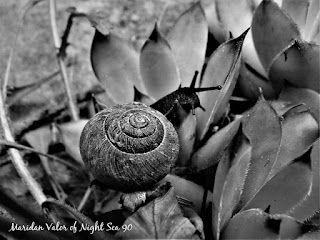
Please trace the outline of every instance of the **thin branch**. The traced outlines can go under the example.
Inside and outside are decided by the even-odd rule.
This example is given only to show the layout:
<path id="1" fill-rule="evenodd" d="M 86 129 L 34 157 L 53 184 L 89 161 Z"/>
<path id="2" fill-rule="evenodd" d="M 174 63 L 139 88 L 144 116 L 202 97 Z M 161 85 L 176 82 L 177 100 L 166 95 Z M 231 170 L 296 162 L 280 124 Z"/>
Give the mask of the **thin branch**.
<path id="1" fill-rule="evenodd" d="M 58 75 L 59 75 L 60 71 L 58 70 L 46 77 L 26 88 L 22 90 L 18 93 L 12 96 L 9 96 L 7 100 L 7 106 L 11 106 L 19 100 L 24 97 L 28 95 L 37 89 L 44 84 L 51 81 Z"/>
<path id="2" fill-rule="evenodd" d="M 48 178 L 50 184 L 57 198 L 58 199 L 63 202 L 64 202 L 67 197 L 67 195 L 64 191 L 62 187 L 56 179 L 51 169 L 50 162 L 49 164 L 48 158 L 47 158 L 43 156 L 39 156 L 41 161 L 42 166 L 45 173 Z"/>
<path id="3" fill-rule="evenodd" d="M 47 199 L 38 183 L 32 176 L 21 156 L 18 150 L 12 148 L 8 150 L 8 152 L 11 158 L 11 160 L 15 168 L 19 175 L 22 179 L 38 204 L 41 206 Z M 4 139 L 8 141 L 15 142 L 13 135 L 11 132 L 6 114 L 6 110 L 2 94 L 0 92 L 0 127 L 2 128 L 3 134 Z"/>
<path id="4" fill-rule="evenodd" d="M 66 48 L 69 46 L 68 39 L 71 29 L 71 28 L 73 24 L 73 19 L 77 17 L 83 17 L 87 16 L 83 13 L 80 13 L 76 12 L 76 9 L 72 9 L 72 11 L 69 16 L 66 27 L 64 31 L 63 35 L 61 38 L 61 43 L 59 51 L 59 55 L 61 55 L 64 59 L 66 56 Z"/>
<path id="5" fill-rule="evenodd" d="M 54 47 L 56 48 L 57 53 L 57 57 L 60 69 L 61 74 L 65 87 L 67 97 L 68 101 L 68 104 L 71 116 L 74 121 L 79 120 L 77 109 L 72 97 L 70 84 L 67 73 L 66 65 L 64 61 L 64 57 L 60 54 L 60 51 L 61 43 L 58 31 L 56 19 L 56 5 L 55 0 L 50 0 L 49 8 L 50 12 L 50 20 L 53 38 L 54 43 Z"/>
<path id="6" fill-rule="evenodd" d="M 75 165 L 75 163 L 70 163 L 63 159 L 52 155 L 41 152 L 33 148 L 28 147 L 14 142 L 1 139 L 0 140 L 0 145 L 4 145 L 8 147 L 17 149 L 24 150 L 31 152 L 33 152 L 39 155 L 43 156 L 61 163 L 75 170 L 79 171 L 79 166 L 80 168 L 82 167 L 78 164 L 79 165 Z"/>
<path id="7" fill-rule="evenodd" d="M 86 191 L 82 199 L 79 204 L 78 208 L 77 209 L 78 211 L 82 211 L 91 194 L 94 188 L 94 186 L 91 187 L 89 186 Z"/>

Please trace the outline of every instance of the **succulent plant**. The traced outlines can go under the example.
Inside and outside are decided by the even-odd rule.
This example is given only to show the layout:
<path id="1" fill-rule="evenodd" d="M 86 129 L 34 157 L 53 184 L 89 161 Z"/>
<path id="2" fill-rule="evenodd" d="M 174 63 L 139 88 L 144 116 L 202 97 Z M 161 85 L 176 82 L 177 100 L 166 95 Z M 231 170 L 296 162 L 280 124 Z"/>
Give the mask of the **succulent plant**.
<path id="1" fill-rule="evenodd" d="M 247 238 L 294 239 L 320 227 L 314 221 L 320 209 L 319 203 L 319 158 L 318 153 L 319 121 L 319 96 L 317 92 L 315 78 L 320 71 L 314 67 L 320 60 L 314 55 L 319 49 L 319 45 L 302 41 L 298 28 L 274 1 L 207 1 L 195 4 L 178 18 L 175 24 L 166 35 L 162 35 L 157 23 L 141 49 L 136 50 L 131 43 L 113 33 L 102 34 L 97 27 L 92 45 L 91 58 L 94 71 L 97 77 L 105 87 L 107 94 L 99 99 L 108 105 L 125 102 L 140 101 L 155 107 L 172 121 L 179 137 L 180 149 L 179 157 L 176 163 L 176 171 L 180 167 L 199 173 L 216 167 L 215 176 L 209 171 L 205 172 L 214 184 L 214 189 L 208 189 L 206 206 L 210 207 L 212 201 L 212 222 L 211 227 L 214 239 Z M 176 193 L 193 202 L 195 211 L 200 214 L 202 198 L 206 193 L 191 182 L 169 174 L 163 181 L 170 181 Z M 237 80 L 244 95 L 254 100 L 259 98 L 253 107 L 240 115 L 230 114 L 229 109 L 230 98 L 235 88 Z M 192 89 L 192 87 L 211 88 L 218 85 L 223 86 L 220 91 L 197 92 L 198 102 L 196 106 L 203 108 L 184 107 L 181 99 L 175 95 L 181 89 Z M 309 1 L 283 1 L 283 7 L 293 15 L 299 12 L 303 6 L 309 6 Z M 313 18 L 313 6 L 293 19 L 299 21 L 306 15 L 307 26 L 312 25 L 311 35 L 304 32 L 311 41 L 315 36 Z M 206 59 L 206 47 L 212 44 L 208 39 L 208 29 L 223 43 Z M 302 66 L 297 64 L 303 57 L 309 60 Z M 183 177 L 188 178 L 188 171 L 182 171 Z M 217 12 L 222 13 L 221 18 L 215 19 Z M 303 83 L 297 76 L 305 76 Z M 239 37 L 229 40 L 230 35 Z M 232 6 L 231 11 L 227 11 L 228 6 Z M 274 100 L 267 101 L 264 96 Z M 167 97 L 174 92 L 174 97 Z M 267 37 L 266 30 L 271 32 Z M 167 96 L 166 101 L 160 100 Z M 173 111 L 174 117 L 169 116 Z M 194 72 L 200 72 L 199 76 Z"/>
<path id="2" fill-rule="evenodd" d="M 200 0 L 180 15 L 172 27 L 164 32 L 166 21 L 165 16 L 158 22 L 150 24 L 149 37 L 139 43 L 134 43 L 118 35 L 99 14 L 79 14 L 88 17 L 95 29 L 91 50 L 91 61 L 93 70 L 105 92 L 92 98 L 96 114 L 89 120 L 82 119 L 58 126 L 66 152 L 80 164 L 84 163 L 94 180 L 91 184 L 101 184 L 99 193 L 104 194 L 106 189 L 116 190 L 108 201 L 122 208 L 105 210 L 91 219 L 80 212 L 92 189 L 88 188 L 77 210 L 62 201 L 44 197 L 40 204 L 48 218 L 31 214 L 1 189 L 4 199 L 0 201 L 2 205 L 20 210 L 8 218 L 1 217 L 0 221 L 8 227 L 14 216 L 20 219 L 21 224 L 37 221 L 42 226 L 62 223 L 66 232 L 50 231 L 34 235 L 41 239 L 45 236 L 55 239 L 193 239 L 320 239 L 319 175 L 320 171 L 319 118 L 320 114 L 319 75 L 319 2 L 315 0 Z M 35 133 L 25 137 L 31 143 L 37 143 Z M 55 11 L 53 5 L 55 1 L 50 1 L 52 15 Z M 118 225 L 110 230 L 110 223 Z M 222 44 L 217 47 L 214 38 Z M 52 133 L 46 128 L 46 136 Z M 23 215 L 29 216 L 21 222 Z M 27 240 L 33 236 L 27 234 Z"/>
<path id="3" fill-rule="evenodd" d="M 285 80 L 297 88 L 306 88 L 311 89 L 319 93 L 319 43 L 320 39 L 319 32 L 319 1 L 315 0 L 304 0 L 300 1 L 290 0 L 262 0 L 252 1 L 220 0 L 208 1 L 202 0 L 208 21 L 210 30 L 217 40 L 221 42 L 228 40 L 230 31 L 234 37 L 240 35 L 242 31 L 251 26 L 251 28 L 245 40 L 242 55 L 242 64 L 240 72 L 239 85 L 239 93 L 244 96 L 251 99 L 258 99 L 257 88 L 261 87 L 266 97 L 271 98 L 277 97 L 284 85 Z"/>

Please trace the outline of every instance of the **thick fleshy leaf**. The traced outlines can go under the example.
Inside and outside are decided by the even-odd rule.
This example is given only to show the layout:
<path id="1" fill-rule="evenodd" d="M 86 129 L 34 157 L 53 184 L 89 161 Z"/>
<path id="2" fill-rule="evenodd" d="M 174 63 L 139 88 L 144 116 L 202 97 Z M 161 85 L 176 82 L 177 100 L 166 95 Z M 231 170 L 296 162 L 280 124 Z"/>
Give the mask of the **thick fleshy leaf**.
<path id="1" fill-rule="evenodd" d="M 219 239 L 221 230 L 230 219 L 240 199 L 251 157 L 251 147 L 248 140 L 243 134 L 241 129 L 240 129 L 233 143 L 229 146 L 227 151 L 230 151 L 230 156 L 226 158 L 222 158 L 217 169 L 214 188 L 213 197 L 213 214 L 212 218 L 213 230 L 215 238 Z"/>
<path id="2" fill-rule="evenodd" d="M 312 144 L 319 136 L 319 127 L 316 121 L 309 112 L 302 112 L 297 114 L 291 115 L 284 119 L 282 126 L 282 135 L 281 146 L 279 154 L 277 160 L 273 166 L 269 176 L 270 177 L 272 176 L 294 159 L 295 159 L 308 149 L 309 149 Z"/>
<path id="3" fill-rule="evenodd" d="M 309 150 L 300 157 L 290 163 L 264 184 L 261 189 L 257 191 L 247 204 L 243 207 L 243 211 L 252 208 L 256 208 L 265 209 L 269 207 L 269 212 L 272 214 L 281 214 L 285 213 L 298 203 L 305 200 L 306 197 L 310 194 L 312 186 L 312 174 L 310 152 Z"/>
<path id="4" fill-rule="evenodd" d="M 175 56 L 177 66 L 179 70 L 181 82 L 181 87 L 189 87 L 195 72 L 196 71 L 201 72 L 204 61 L 206 50 L 207 44 L 208 30 L 208 26 L 205 17 L 204 12 L 199 2 L 196 2 L 193 6 L 180 16 L 174 26 L 169 33 L 167 37 L 168 41 Z"/>
<path id="5" fill-rule="evenodd" d="M 197 130 L 201 139 L 204 137 L 211 124 L 216 124 L 225 113 L 231 95 L 234 89 L 239 72 L 240 62 L 240 54 L 243 42 L 247 32 L 246 30 L 240 37 L 231 40 L 223 44 L 211 55 L 200 86 L 203 87 L 211 87 L 220 85 L 223 86 L 221 90 L 212 92 L 212 91 L 203 92 L 199 93 L 200 104 L 207 110 L 205 112 L 201 110 L 197 109 L 197 121 L 198 119 Z"/>
<path id="6" fill-rule="evenodd" d="M 224 30 L 219 20 L 216 5 L 216 1 L 208 0 L 200 0 L 202 8 L 203 8 L 208 25 L 209 30 L 217 41 L 221 43 L 225 42 L 226 39 L 225 38 Z"/>
<path id="7" fill-rule="evenodd" d="M 239 94 L 251 100 L 252 101 L 256 101 L 259 97 L 260 93 L 259 88 L 261 88 L 265 98 L 268 99 L 274 99 L 276 96 L 275 92 L 270 81 L 257 72 L 249 65 L 243 62 L 242 62 L 240 67 L 240 71 L 238 80 L 237 87 L 239 90 Z"/>
<path id="8" fill-rule="evenodd" d="M 240 1 L 234 0 L 215 0 L 216 4 L 216 8 L 218 13 L 220 25 L 223 27 L 224 33 L 224 38 L 226 41 L 231 33 L 234 37 L 238 37 L 242 33 L 251 26 L 254 11 L 255 7 L 253 1 L 244 0 Z M 261 63 L 256 50 L 253 41 L 252 32 L 253 31 L 249 30 L 243 44 L 242 56 L 243 60 L 253 67 L 259 74 L 263 76 L 267 76 L 266 72 Z"/>
<path id="9" fill-rule="evenodd" d="M 310 194 L 302 204 L 296 206 L 292 209 L 290 209 L 289 214 L 290 215 L 302 221 L 306 220 L 316 213 L 315 212 L 319 211 L 320 207 L 320 194 L 319 190 L 320 174 L 320 140 L 318 140 L 314 143 L 313 148 L 311 153 L 313 181 L 312 189 Z"/>
<path id="10" fill-rule="evenodd" d="M 300 39 L 300 34 L 298 29 L 294 22 L 286 15 L 274 1 L 270 0 L 263 0 L 256 10 L 252 22 L 252 32 L 254 44 L 256 48 L 257 52 L 262 64 L 266 70 L 268 70 L 274 57 L 283 49 L 290 45 L 296 39 Z"/>
<path id="11" fill-rule="evenodd" d="M 306 41 L 313 41 L 319 44 L 320 44 L 319 33 L 320 29 L 319 31 L 319 6 L 320 4 L 318 0 L 310 0 L 310 4 L 309 6 L 307 18 L 305 28 L 303 34 L 305 42 Z"/>
<path id="12" fill-rule="evenodd" d="M 272 63 L 269 72 L 269 77 L 272 83 L 275 90 L 279 92 L 283 86 L 285 81 L 287 81 L 291 84 L 296 87 L 303 88 L 308 88 L 313 90 L 319 93 L 320 89 L 319 79 L 320 73 L 319 67 L 320 63 L 320 47 L 319 45 L 296 41 L 290 46 L 279 53 Z"/>
<path id="13" fill-rule="evenodd" d="M 252 146 L 252 157 L 243 192 L 241 199 L 242 204 L 244 204 L 255 195 L 264 184 L 277 157 L 279 151 L 281 140 L 281 125 L 279 117 L 275 111 L 261 94 L 261 97 L 253 108 L 243 118 L 243 132 L 249 139 L 250 143 Z"/>
<path id="14" fill-rule="evenodd" d="M 174 188 L 171 187 L 166 194 L 155 199 L 146 205 L 140 208 L 132 215 L 125 220 L 124 225 L 128 226 L 131 225 L 132 229 L 129 231 L 120 230 L 116 235 L 122 239 L 190 239 L 196 239 L 196 229 L 189 219 L 184 217 L 182 213 L 176 198 Z"/>
<path id="15" fill-rule="evenodd" d="M 277 219 L 281 219 L 280 230 L 280 239 L 294 239 L 299 236 L 305 232 L 304 229 L 305 228 L 304 224 L 289 216 L 280 214 L 282 215 L 273 215 L 272 218 Z"/>
<path id="16" fill-rule="evenodd" d="M 141 51 L 140 60 L 140 70 L 143 82 L 145 87 L 148 94 L 153 97 L 157 100 L 174 91 L 179 87 L 180 82 L 180 78 L 176 63 L 176 61 L 171 49 L 167 41 L 161 34 L 158 29 L 156 24 L 155 27 L 149 38 L 144 45 Z"/>
<path id="17" fill-rule="evenodd" d="M 140 102 L 145 104 L 150 105 L 156 101 L 151 97 L 141 92 L 135 87 L 134 88 L 134 101 Z"/>
<path id="18" fill-rule="evenodd" d="M 108 106 L 97 100 L 95 96 L 93 95 L 92 94 L 91 98 L 93 106 L 95 113 L 97 113 L 103 110 L 104 108 L 105 110 Z"/>
<path id="19" fill-rule="evenodd" d="M 305 104 L 305 107 L 309 109 L 315 118 L 318 123 L 320 119 L 320 94 L 310 89 L 298 88 L 286 86 L 282 91 L 278 99 L 278 101 L 285 101 L 290 102 L 293 104 L 301 104 L 301 103 Z"/>
<path id="20" fill-rule="evenodd" d="M 246 211 L 245 211 L 238 214 L 231 220 L 224 232 L 222 239 L 284 239 L 294 239 L 300 235 L 304 233 L 304 224 L 289 216 L 285 215 L 270 215 L 260 209 L 251 209 Z"/>
<path id="21" fill-rule="evenodd" d="M 260 209 L 251 209 L 240 213 L 234 216 L 229 222 L 224 230 L 222 234 L 221 239 L 262 239 L 262 235 L 264 239 L 278 239 L 280 231 L 281 220 L 277 220 L 272 218 L 268 214 L 264 212 Z"/>
<path id="22" fill-rule="evenodd" d="M 280 117 L 286 118 L 291 115 L 303 112 L 310 110 L 306 105 L 305 103 L 296 103 L 289 101 L 283 100 L 279 98 L 279 99 L 273 101 L 269 101 L 271 105 Z"/>
<path id="23" fill-rule="evenodd" d="M 183 178 L 173 175 L 169 174 L 161 181 L 167 181 L 171 183 L 175 190 L 175 193 L 179 196 L 188 200 L 193 203 L 193 208 L 195 209 L 198 214 L 200 214 L 201 210 L 204 192 L 204 188 L 203 187 Z M 206 204 L 208 207 L 212 199 L 212 192 L 208 190 L 207 200 Z"/>
<path id="24" fill-rule="evenodd" d="M 287 13 L 291 18 L 298 26 L 298 27 L 302 34 L 306 23 L 308 10 L 309 6 L 310 0 L 283 0 L 281 8 L 283 9 L 285 13 Z"/>
<path id="25" fill-rule="evenodd" d="M 241 118 L 238 118 L 220 130 L 209 138 L 204 145 L 193 154 L 191 159 L 192 165 L 196 170 L 196 171 L 200 171 L 210 167 L 217 163 L 221 157 L 224 151 L 237 132 L 240 126 Z"/>
<path id="26" fill-rule="evenodd" d="M 180 126 L 175 126 L 178 135 L 180 147 L 178 159 L 176 163 L 176 166 L 185 166 L 189 165 L 190 159 L 190 157 L 193 151 L 195 141 L 196 129 L 196 116 L 191 113 L 193 112 L 191 112 L 183 114 L 186 115 L 182 121 Z M 180 112 L 182 112 L 182 114 L 177 114 L 180 116 L 185 112 L 179 104 L 180 108 Z"/>
<path id="27" fill-rule="evenodd" d="M 96 30 L 91 49 L 91 63 L 96 76 L 109 95 L 114 99 L 116 103 L 124 103 L 133 101 L 134 92 L 133 85 L 137 86 L 140 91 L 144 92 L 143 86 L 141 83 L 138 65 L 138 54 L 128 42 L 112 33 L 106 36 L 102 34 L 97 30 Z"/>
<path id="28" fill-rule="evenodd" d="M 306 233 L 300 236 L 298 236 L 300 237 L 296 239 L 299 240 L 315 240 L 320 239 L 320 230 L 316 231 L 314 231 Z"/>
<path id="29" fill-rule="evenodd" d="M 77 121 L 68 122 L 68 123 L 61 124 L 57 126 L 61 135 L 61 138 L 63 143 L 65 147 L 66 152 L 79 163 L 83 164 L 83 161 L 80 152 L 79 148 L 80 136 L 84 127 L 88 121 L 89 120 L 81 119 Z"/>

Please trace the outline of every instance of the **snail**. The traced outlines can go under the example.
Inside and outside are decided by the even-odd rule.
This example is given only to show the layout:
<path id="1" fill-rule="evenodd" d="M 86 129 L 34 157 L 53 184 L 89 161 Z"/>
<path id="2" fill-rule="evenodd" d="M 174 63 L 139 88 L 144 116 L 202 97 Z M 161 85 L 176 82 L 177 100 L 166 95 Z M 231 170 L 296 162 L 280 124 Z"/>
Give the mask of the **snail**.
<path id="1" fill-rule="evenodd" d="M 195 114 L 195 109 L 199 107 L 205 112 L 205 108 L 201 106 L 199 96 L 195 93 L 200 92 L 215 90 L 219 90 L 223 88 L 219 85 L 214 87 L 200 88 L 195 88 L 197 76 L 199 72 L 195 70 L 195 73 L 191 83 L 190 87 L 180 87 L 173 92 L 165 96 L 150 106 L 154 109 L 158 110 L 168 118 L 170 122 L 172 122 L 174 126 L 180 126 L 180 118 L 178 113 L 176 112 L 177 108 L 181 106 L 188 114 L 191 111 L 194 116 Z"/>
<path id="2" fill-rule="evenodd" d="M 103 110 L 94 115 L 85 126 L 81 134 L 80 141 L 80 152 L 86 166 L 95 178 L 109 188 L 124 192 L 130 192 L 146 190 L 153 186 L 165 177 L 170 171 L 178 157 L 179 151 L 179 143 L 178 136 L 173 126 L 163 114 L 142 103 L 134 102 L 114 106 Z"/>

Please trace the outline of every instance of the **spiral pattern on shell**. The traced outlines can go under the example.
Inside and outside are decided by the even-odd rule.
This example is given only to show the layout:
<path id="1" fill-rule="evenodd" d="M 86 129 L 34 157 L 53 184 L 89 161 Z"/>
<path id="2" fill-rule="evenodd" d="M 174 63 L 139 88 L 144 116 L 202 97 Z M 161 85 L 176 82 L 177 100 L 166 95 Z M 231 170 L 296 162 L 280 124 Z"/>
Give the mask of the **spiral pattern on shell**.
<path id="1" fill-rule="evenodd" d="M 167 175 L 178 157 L 179 149 L 179 143 L 177 134 L 174 128 L 164 115 L 144 104 L 135 102 L 133 103 L 118 105 L 104 110 L 93 116 L 85 126 L 80 139 L 80 152 L 86 166 L 95 178 L 102 182 L 110 188 L 125 192 L 129 192 L 147 189 L 154 185 Z"/>

